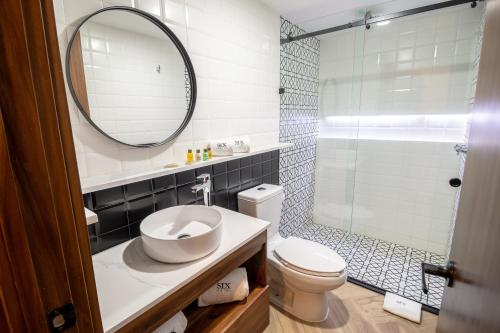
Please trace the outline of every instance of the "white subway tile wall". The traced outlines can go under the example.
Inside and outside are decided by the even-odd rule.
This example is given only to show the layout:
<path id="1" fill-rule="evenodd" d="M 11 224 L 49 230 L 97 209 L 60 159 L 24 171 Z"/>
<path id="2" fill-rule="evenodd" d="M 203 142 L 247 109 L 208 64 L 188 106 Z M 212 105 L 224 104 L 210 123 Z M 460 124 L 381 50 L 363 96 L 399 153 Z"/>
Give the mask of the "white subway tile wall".
<path id="1" fill-rule="evenodd" d="M 175 32 L 186 48 L 194 65 L 198 86 L 198 100 L 192 120 L 180 137 L 171 144 L 159 147 L 134 149 L 114 142 L 106 138 L 93 129 L 79 112 L 68 93 L 68 98 L 80 176 L 83 181 L 97 177 L 120 176 L 161 167 L 171 162 L 184 160 L 187 148 L 201 147 L 212 141 L 237 136 L 247 136 L 254 147 L 262 147 L 277 143 L 279 139 L 280 102 L 278 93 L 280 64 L 279 51 L 280 16 L 258 1 L 246 0 L 235 1 L 225 0 L 204 1 L 200 0 L 85 0 L 54 0 L 55 13 L 61 52 L 63 57 L 70 36 L 78 19 L 105 6 L 117 5 L 134 6 L 154 14 Z"/>
<path id="2" fill-rule="evenodd" d="M 484 10 L 481 18 L 479 38 L 476 41 L 475 47 L 474 51 L 475 57 L 473 64 L 473 74 L 472 85 L 469 94 L 470 94 L 469 105 L 469 114 L 471 114 L 474 106 L 475 100 L 476 87 L 478 78 L 481 50 L 482 44 L 485 19 Z M 455 199 L 455 203 L 452 221 L 450 229 L 450 233 L 448 243 L 448 247 L 446 251 L 446 258 L 448 259 L 451 251 L 451 247 L 452 243 L 459 203 L 460 197 L 461 187 L 459 187 L 456 194 Z M 459 178 L 463 179 L 465 165 L 466 159 L 466 153 L 461 152 L 459 155 Z M 469 140 L 470 128 L 470 123 L 471 117 L 469 117 L 465 133 L 465 140 L 466 144 Z"/>
<path id="3" fill-rule="evenodd" d="M 398 19 L 384 25 L 373 25 L 370 30 L 356 29 L 335 33 L 321 39 L 320 60 L 320 128 L 316 176 L 315 203 L 315 222 L 420 249 L 440 254 L 446 254 L 455 207 L 456 189 L 450 187 L 447 180 L 459 176 L 460 160 L 453 149 L 455 143 L 464 142 L 468 124 L 470 98 L 473 93 L 474 64 L 477 59 L 477 45 L 480 35 L 482 10 L 464 5 Z"/>
<path id="4" fill-rule="evenodd" d="M 448 143 L 360 140 L 358 144 L 352 214 L 352 232 L 357 233 L 439 254 L 445 254 L 453 211 L 456 188 L 452 188 L 448 183 L 449 179 L 458 177 L 458 157 Z"/>

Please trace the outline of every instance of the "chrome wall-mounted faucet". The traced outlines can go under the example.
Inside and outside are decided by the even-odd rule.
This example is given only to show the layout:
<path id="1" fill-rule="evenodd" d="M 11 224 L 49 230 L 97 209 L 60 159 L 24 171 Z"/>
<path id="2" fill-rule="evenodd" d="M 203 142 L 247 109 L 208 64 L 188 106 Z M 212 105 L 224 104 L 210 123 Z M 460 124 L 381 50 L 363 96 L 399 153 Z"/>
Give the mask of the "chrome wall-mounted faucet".
<path id="1" fill-rule="evenodd" d="M 198 191 L 203 190 L 204 198 L 204 202 L 205 206 L 210 206 L 212 205 L 211 200 L 211 183 L 210 174 L 206 173 L 207 174 L 202 174 L 197 177 L 197 179 L 201 180 L 202 182 L 192 187 L 192 191 L 193 193 L 197 193 Z"/>

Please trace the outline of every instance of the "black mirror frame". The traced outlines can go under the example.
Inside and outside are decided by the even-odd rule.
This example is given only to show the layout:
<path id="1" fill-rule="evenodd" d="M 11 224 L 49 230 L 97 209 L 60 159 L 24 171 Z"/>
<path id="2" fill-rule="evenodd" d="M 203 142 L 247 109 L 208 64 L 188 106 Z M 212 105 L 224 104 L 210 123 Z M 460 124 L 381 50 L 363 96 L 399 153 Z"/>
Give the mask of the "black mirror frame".
<path id="1" fill-rule="evenodd" d="M 66 72 L 66 78 L 70 92 L 75 103 L 82 114 L 95 129 L 106 137 L 118 143 L 137 148 L 143 148 L 160 146 L 173 141 L 178 137 L 185 128 L 191 119 L 194 111 L 197 95 L 197 89 L 196 78 L 194 68 L 187 52 L 181 42 L 173 32 L 162 22 L 154 16 L 144 11 L 135 8 L 124 6 L 111 6 L 100 9 L 83 18 L 76 28 L 67 46 L 65 62 Z M 176 47 L 182 57 L 187 70 L 190 83 L 190 99 L 188 109 L 185 118 L 177 130 L 163 141 L 154 143 L 138 144 L 136 145 L 120 141 L 109 135 L 93 122 L 89 115 L 85 111 L 77 97 L 73 87 L 73 83 L 70 72 L 70 53 L 76 36 L 83 24 L 96 15 L 103 12 L 113 10 L 120 10 L 133 13 L 142 17 L 148 20 L 155 25 L 166 34 Z"/>

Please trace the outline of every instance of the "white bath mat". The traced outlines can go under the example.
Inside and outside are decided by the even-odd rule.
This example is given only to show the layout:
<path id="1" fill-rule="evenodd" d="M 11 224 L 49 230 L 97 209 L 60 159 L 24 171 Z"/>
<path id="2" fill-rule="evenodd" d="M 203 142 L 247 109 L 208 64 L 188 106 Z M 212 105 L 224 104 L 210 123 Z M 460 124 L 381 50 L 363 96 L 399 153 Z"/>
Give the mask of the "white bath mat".
<path id="1" fill-rule="evenodd" d="M 398 295 L 386 291 L 383 307 L 384 310 L 404 318 L 417 323 L 421 323 L 421 303 L 416 302 Z"/>

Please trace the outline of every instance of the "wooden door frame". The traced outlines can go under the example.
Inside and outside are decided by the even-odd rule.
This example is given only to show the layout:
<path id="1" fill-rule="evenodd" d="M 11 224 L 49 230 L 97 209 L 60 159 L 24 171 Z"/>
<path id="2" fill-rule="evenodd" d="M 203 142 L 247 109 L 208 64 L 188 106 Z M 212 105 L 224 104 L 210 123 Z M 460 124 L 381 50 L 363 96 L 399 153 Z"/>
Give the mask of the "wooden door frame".
<path id="1" fill-rule="evenodd" d="M 39 291 L 32 263 L 31 264 L 28 242 L 22 224 L 22 216 L 17 194 L 15 190 L 7 194 L 6 190 L 1 190 L 0 196 L 0 266 L 2 274 L 0 274 L 0 332 L 9 332 L 17 330 L 24 331 L 32 331 L 38 327 L 45 325 L 45 319 Z M 15 189 L 15 181 L 8 152 L 3 119 L 0 115 L 0 189 Z M 21 299 L 31 299 L 30 303 L 22 304 Z M 27 313 L 33 313 L 32 319 L 28 320 Z M 6 221 L 12 221 L 8 225 Z M 14 243 L 18 244 L 10 248 Z"/>
<path id="2" fill-rule="evenodd" d="M 77 319 L 73 331 L 80 332 L 103 332 L 99 309 L 81 190 L 71 129 L 52 1 L 34 0 L 2 0 L 0 4 L 3 15 L 0 21 L 0 113 L 0 178 L 2 186 L 0 197 L 0 233 L 2 244 L 0 248 L 0 268 L 2 272 L 0 295 L 0 319 L 6 319 L 9 330 L 16 332 L 22 331 L 39 332 L 48 331 L 49 327 L 46 316 L 48 312 L 67 303 L 74 303 Z M 15 290 L 8 291 L 8 285 L 14 286 Z"/>

